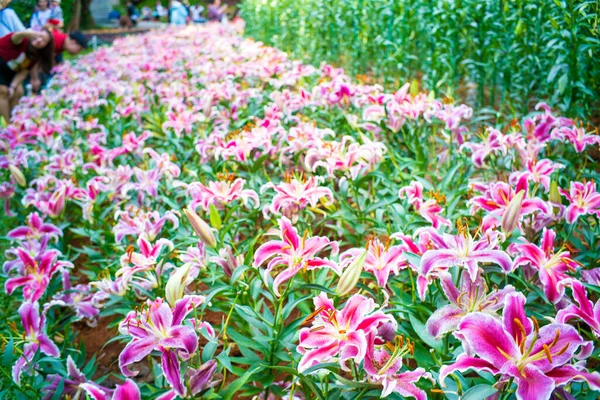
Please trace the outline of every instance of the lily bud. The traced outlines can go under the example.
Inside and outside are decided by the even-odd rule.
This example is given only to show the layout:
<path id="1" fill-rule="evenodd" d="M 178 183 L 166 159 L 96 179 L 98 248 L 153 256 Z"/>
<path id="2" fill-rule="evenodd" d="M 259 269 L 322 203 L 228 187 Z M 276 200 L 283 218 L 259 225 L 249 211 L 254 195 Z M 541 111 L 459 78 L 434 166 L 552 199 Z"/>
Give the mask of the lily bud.
<path id="1" fill-rule="evenodd" d="M 8 168 L 9 168 L 12 177 L 17 184 L 23 187 L 25 187 L 27 183 L 24 175 L 22 171 L 17 167 L 13 164 L 9 164 Z"/>
<path id="2" fill-rule="evenodd" d="M 192 281 L 189 278 L 189 273 L 191 266 L 190 264 L 185 264 L 172 273 L 168 281 L 165 288 L 165 296 L 169 304 L 173 307 L 175 306 L 175 302 L 183 297 L 185 287 Z"/>
<path id="3" fill-rule="evenodd" d="M 198 236 L 200 240 L 213 249 L 216 245 L 216 240 L 211 228 L 202 218 L 200 218 L 194 210 L 188 206 L 182 210 L 184 214 L 190 223 L 193 229 Z"/>
<path id="4" fill-rule="evenodd" d="M 516 194 L 510 202 L 505 210 L 501 221 L 501 225 L 502 231 L 508 235 L 510 235 L 517 226 L 520 217 L 523 200 L 525 193 L 523 189 Z"/>
<path id="5" fill-rule="evenodd" d="M 340 296 L 344 296 L 348 294 L 355 287 L 358 282 L 366 260 L 367 251 L 365 249 L 362 254 L 356 257 L 344 271 L 339 279 L 338 284 L 336 290 L 336 295 Z"/>
<path id="6" fill-rule="evenodd" d="M 549 193 L 549 201 L 555 204 L 560 204 L 562 203 L 562 199 L 560 193 L 558 189 L 558 185 L 556 181 L 552 181 L 550 184 Z"/>
<path id="7" fill-rule="evenodd" d="M 217 362 L 214 360 L 209 360 L 209 361 L 200 366 L 197 371 L 193 368 L 189 368 L 188 372 L 190 388 L 192 395 L 196 395 L 209 388 L 215 386 L 220 381 L 212 379 L 215 374 L 217 366 Z"/>

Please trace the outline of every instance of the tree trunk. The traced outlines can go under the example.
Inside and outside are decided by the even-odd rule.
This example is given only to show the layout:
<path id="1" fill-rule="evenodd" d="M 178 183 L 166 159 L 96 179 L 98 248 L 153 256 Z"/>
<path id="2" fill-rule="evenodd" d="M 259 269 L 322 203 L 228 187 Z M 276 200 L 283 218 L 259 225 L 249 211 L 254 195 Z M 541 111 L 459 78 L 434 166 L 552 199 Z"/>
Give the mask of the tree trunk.
<path id="1" fill-rule="evenodd" d="M 71 20 L 68 29 L 69 32 L 76 31 L 78 31 L 80 27 L 81 17 L 82 0 L 75 0 L 73 7 L 73 12 Z"/>

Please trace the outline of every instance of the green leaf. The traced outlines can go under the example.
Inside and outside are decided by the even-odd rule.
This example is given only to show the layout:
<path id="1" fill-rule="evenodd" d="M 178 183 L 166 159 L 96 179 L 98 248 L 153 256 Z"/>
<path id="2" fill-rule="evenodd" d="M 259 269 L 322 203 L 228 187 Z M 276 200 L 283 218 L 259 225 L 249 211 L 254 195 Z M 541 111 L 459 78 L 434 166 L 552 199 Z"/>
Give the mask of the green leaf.
<path id="1" fill-rule="evenodd" d="M 3 355 L 3 359 L 2 363 L 4 367 L 8 368 L 12 365 L 14 358 L 13 352 L 14 344 L 14 338 L 13 340 L 12 336 L 6 345 L 5 350 Z"/>
<path id="2" fill-rule="evenodd" d="M 250 369 L 239 378 L 228 385 L 226 390 L 220 394 L 223 396 L 223 400 L 231 400 L 236 392 L 241 389 L 244 384 L 256 373 L 266 368 L 262 365 L 258 365 L 251 369 Z"/>
<path id="3" fill-rule="evenodd" d="M 484 399 L 498 392 L 498 390 L 491 385 L 483 384 L 479 384 L 469 389 L 465 392 L 461 398 L 461 400 L 479 400 Z"/>
<path id="4" fill-rule="evenodd" d="M 443 344 L 442 340 L 437 340 L 427 332 L 425 325 L 414 316 L 410 313 L 409 319 L 414 330 L 419 337 L 429 346 L 437 351 L 441 353 L 443 350 Z"/>

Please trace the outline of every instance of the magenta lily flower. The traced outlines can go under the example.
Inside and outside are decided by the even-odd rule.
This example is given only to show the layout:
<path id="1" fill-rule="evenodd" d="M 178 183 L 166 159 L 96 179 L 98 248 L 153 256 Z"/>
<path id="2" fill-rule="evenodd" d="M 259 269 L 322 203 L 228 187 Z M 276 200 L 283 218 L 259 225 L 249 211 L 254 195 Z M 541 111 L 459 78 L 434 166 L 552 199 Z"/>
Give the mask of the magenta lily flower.
<path id="1" fill-rule="evenodd" d="M 410 352 L 410 344 L 399 343 L 391 344 L 392 354 L 387 350 L 388 346 L 376 346 L 374 335 L 369 335 L 368 339 L 369 347 L 364 360 L 364 370 L 368 373 L 367 377 L 369 382 L 382 385 L 382 389 L 381 398 L 385 398 L 394 392 L 405 398 L 410 397 L 419 400 L 426 400 L 427 396 L 426 392 L 415 385 L 422 377 L 433 381 L 431 374 L 427 373 L 424 368 L 418 368 L 413 371 L 400 372 L 402 365 L 402 355 Z"/>
<path id="2" fill-rule="evenodd" d="M 461 278 L 461 286 L 459 290 L 455 285 L 449 272 L 441 274 L 440 279 L 445 295 L 451 303 L 435 311 L 428 320 L 426 324 L 426 328 L 429 334 L 435 337 L 439 337 L 456 329 L 464 317 L 475 312 L 487 313 L 493 316 L 497 316 L 497 311 L 504 307 L 504 301 L 507 295 L 515 292 L 514 286 L 509 285 L 501 289 L 494 289 L 489 294 L 487 285 L 479 273 L 473 282 L 467 273 L 463 272 Z"/>
<path id="3" fill-rule="evenodd" d="M 518 216 L 519 220 L 517 225 L 521 230 L 521 220 L 523 216 L 529 215 L 538 212 L 545 214 L 551 214 L 551 209 L 546 202 L 536 197 L 532 198 L 528 198 L 528 183 L 527 176 L 523 175 L 517 183 L 515 189 L 504 182 L 495 182 L 490 184 L 483 195 L 474 197 L 469 201 L 472 205 L 472 212 L 482 209 L 487 212 L 484 216 L 482 222 L 482 227 L 484 231 L 499 226 L 503 216 L 507 211 L 509 205 L 513 199 L 520 191 L 524 191 L 525 193 Z"/>
<path id="4" fill-rule="evenodd" d="M 472 152 L 471 159 L 475 167 L 480 168 L 486 167 L 485 160 L 489 155 L 501 153 L 502 154 L 506 154 L 509 147 L 506 135 L 496 129 L 487 126 L 485 137 L 481 137 L 481 142 L 477 143 L 473 142 L 467 142 L 462 145 L 460 149 L 468 149 Z"/>
<path id="5" fill-rule="evenodd" d="M 545 189 L 547 193 L 550 188 L 551 175 L 558 170 L 564 168 L 562 164 L 553 162 L 548 159 L 543 159 L 538 161 L 530 159 L 526 163 L 526 170 L 524 171 L 513 172 L 510 176 L 509 180 L 511 184 L 516 185 L 521 178 L 525 177 L 529 183 L 530 182 L 541 184 Z"/>
<path id="6" fill-rule="evenodd" d="M 300 331 L 298 351 L 302 356 L 297 368 L 301 372 L 315 365 L 329 361 L 337 356 L 343 370 L 349 370 L 346 360 L 352 359 L 357 363 L 361 363 L 367 354 L 368 346 L 367 336 L 376 334 L 379 326 L 386 322 L 394 321 L 391 317 L 380 311 L 375 311 L 376 305 L 373 300 L 357 294 L 352 296 L 341 311 L 336 310 L 332 299 L 328 298 L 326 294 L 322 293 L 313 300 L 316 310 L 307 319 L 306 323 L 312 320 L 312 326 L 304 328 Z"/>
<path id="7" fill-rule="evenodd" d="M 442 225 L 451 226 L 451 222 L 447 219 L 438 215 L 444 211 L 444 208 L 439 205 L 436 199 L 429 199 L 425 201 L 423 195 L 423 187 L 421 183 L 417 181 L 412 181 L 410 185 L 400 189 L 398 194 L 399 198 L 407 197 L 409 202 L 420 215 L 426 220 L 431 223 L 434 228 L 437 229 Z"/>
<path id="8" fill-rule="evenodd" d="M 10 231 L 7 235 L 9 238 L 21 240 L 38 239 L 45 235 L 51 238 L 57 238 L 63 234 L 61 229 L 52 224 L 46 224 L 36 211 L 27 216 L 26 226 L 21 226 Z"/>
<path id="9" fill-rule="evenodd" d="M 62 393 L 64 397 L 69 396 L 74 399 L 77 399 L 83 391 L 88 395 L 94 399 L 99 399 L 104 400 L 107 398 L 106 394 L 113 391 L 88 380 L 86 376 L 80 371 L 69 354 L 67 357 L 67 371 L 68 377 L 64 378 L 60 375 L 56 374 L 48 375 L 47 380 L 50 384 L 42 389 L 45 393 L 43 400 L 49 400 L 54 396 L 61 381 L 64 381 L 63 389 Z"/>
<path id="10" fill-rule="evenodd" d="M 264 184 L 261 189 L 261 195 L 268 189 L 274 189 L 276 193 L 268 210 L 271 214 L 282 214 L 290 218 L 309 205 L 314 208 L 322 198 L 326 198 L 328 203 L 333 203 L 334 199 L 333 194 L 328 187 L 319 186 L 319 182 L 316 177 L 312 176 L 305 182 L 295 178 L 290 180 L 289 183 L 283 182 L 277 185 L 271 182 Z"/>
<path id="11" fill-rule="evenodd" d="M 502 322 L 487 314 L 475 313 L 465 317 L 459 325 L 459 331 L 454 335 L 461 340 L 468 352 L 459 356 L 454 364 L 443 366 L 440 371 L 440 382 L 443 386 L 446 376 L 456 371 L 462 372 L 472 369 L 513 378 L 518 387 L 516 392 L 517 400 L 549 400 L 555 388 L 572 381 L 586 381 L 594 391 L 600 389 L 600 376 L 599 372 L 590 373 L 579 365 L 569 363 L 575 356 L 576 351 L 587 344 L 580 336 L 575 328 L 565 324 L 553 323 L 540 328 L 535 319 L 526 318 L 524 307 L 526 300 L 522 294 L 516 293 L 506 297 Z"/>
<path id="12" fill-rule="evenodd" d="M 122 334 L 132 336 L 133 340 L 124 348 L 119 357 L 119 366 L 122 373 L 128 377 L 134 376 L 138 373 L 127 369 L 128 365 L 142 360 L 156 349 L 161 353 L 162 369 L 166 379 L 177 394 L 184 398 L 186 391 L 180 376 L 180 357 L 189 357 L 196 350 L 198 343 L 198 336 L 194 328 L 183 324 L 186 316 L 203 300 L 197 296 L 186 296 L 176 302 L 172 310 L 168 304 L 159 298 L 154 301 L 147 300 L 147 308 L 142 312 L 131 311 L 119 326 L 119 330 Z"/>
<path id="13" fill-rule="evenodd" d="M 22 276 L 15 277 L 8 279 L 5 283 L 5 289 L 7 294 L 11 295 L 16 288 L 23 286 L 23 296 L 26 301 L 35 302 L 43 295 L 51 279 L 58 270 L 65 267 L 72 267 L 71 263 L 62 261 L 56 262 L 57 252 L 51 251 L 44 254 L 39 262 L 38 262 L 27 253 L 19 248 L 17 250 L 18 256 L 23 264 Z"/>
<path id="14" fill-rule="evenodd" d="M 457 235 L 443 234 L 443 239 L 445 244 L 445 248 L 429 250 L 424 253 L 421 259 L 420 272 L 425 278 L 428 284 L 434 276 L 440 272 L 447 271 L 450 267 L 457 266 L 465 268 L 468 272 L 472 281 L 476 280 L 480 270 L 480 264 L 486 264 L 490 263 L 499 265 L 506 274 L 512 270 L 512 261 L 506 252 L 498 249 L 496 238 L 492 239 L 488 236 L 483 237 L 475 242 L 466 229 L 464 233 Z"/>
<path id="15" fill-rule="evenodd" d="M 289 219 L 285 217 L 281 217 L 279 221 L 281 236 L 281 240 L 272 240 L 260 246 L 255 253 L 253 266 L 258 267 L 270 258 L 273 257 L 267 266 L 265 273 L 265 282 L 267 282 L 267 277 L 276 266 L 285 265 L 287 268 L 283 271 L 274 279 L 273 286 L 273 290 L 276 295 L 280 296 L 278 288 L 282 283 L 286 282 L 302 270 L 311 270 L 325 268 L 329 268 L 335 271 L 338 275 L 342 272 L 340 266 L 336 263 L 325 258 L 316 257 L 316 255 L 329 246 L 333 255 L 337 254 L 338 250 L 338 244 L 325 237 L 312 237 L 308 238 L 306 233 L 303 237 L 298 235 L 296 228 L 293 227 Z"/>
<path id="16" fill-rule="evenodd" d="M 528 265 L 537 270 L 547 299 L 553 303 L 557 303 L 564 297 L 564 284 L 572 279 L 566 272 L 574 272 L 579 268 L 579 264 L 570 258 L 570 252 L 559 250 L 556 254 L 554 251 L 554 243 L 556 236 L 555 231 L 543 228 L 541 247 L 535 245 L 530 243 L 514 243 L 509 247 L 509 251 L 514 254 L 519 254 L 514 261 L 514 268 L 524 265 Z"/>
<path id="17" fill-rule="evenodd" d="M 221 208 L 225 205 L 227 205 L 240 198 L 246 206 L 251 199 L 254 204 L 254 208 L 258 208 L 260 203 L 258 195 L 254 190 L 248 189 L 243 189 L 247 180 L 240 178 L 233 180 L 210 181 L 207 186 L 197 182 L 188 185 L 188 191 L 190 195 L 194 200 L 191 203 L 191 207 L 195 209 L 199 204 L 207 212 L 211 204 Z"/>
<path id="18" fill-rule="evenodd" d="M 390 274 L 397 275 L 401 269 L 406 268 L 406 264 L 403 255 L 403 248 L 400 246 L 384 246 L 378 238 L 370 240 L 367 246 L 367 253 L 363 269 L 374 274 L 376 278 L 379 287 L 384 288 L 387 284 Z M 348 250 L 340 255 L 340 262 L 344 270 L 356 257 L 362 256 L 364 249 L 360 248 L 356 248 Z"/>
<path id="19" fill-rule="evenodd" d="M 565 323 L 570 320 L 576 318 L 580 319 L 589 325 L 595 335 L 600 339 L 600 300 L 595 303 L 588 299 L 585 287 L 579 282 L 575 280 L 571 280 L 571 285 L 573 293 L 573 297 L 577 304 L 578 305 L 573 304 L 559 311 L 556 317 L 556 320 L 561 323 Z"/>
<path id="20" fill-rule="evenodd" d="M 127 253 L 121 256 L 121 264 L 124 268 L 131 263 L 134 265 L 137 270 L 145 270 L 156 264 L 163 248 L 166 247 L 172 251 L 174 247 L 173 243 L 169 239 L 158 239 L 154 245 L 143 237 L 139 237 L 137 243 L 141 253 L 133 252 Z"/>
<path id="21" fill-rule="evenodd" d="M 25 302 L 20 307 L 18 311 L 19 312 L 24 330 L 25 345 L 23 350 L 23 354 L 17 361 L 13 367 L 12 374 L 14 381 L 19 385 L 21 375 L 30 363 L 38 350 L 47 355 L 53 357 L 60 357 L 60 352 L 57 346 L 49 338 L 46 333 L 46 322 L 44 314 L 40 314 L 39 305 L 37 302 Z"/>
<path id="22" fill-rule="evenodd" d="M 587 133 L 583 126 L 578 126 L 572 125 L 570 126 L 565 126 L 555 131 L 557 136 L 567 139 L 568 141 L 572 143 L 576 150 L 576 151 L 580 153 L 584 151 L 587 145 L 591 146 L 595 144 L 600 144 L 600 137 L 597 130 L 593 133 Z"/>
<path id="23" fill-rule="evenodd" d="M 572 224 L 581 216 L 589 214 L 594 214 L 600 217 L 600 194 L 596 190 L 596 185 L 594 181 L 581 183 L 579 182 L 571 182 L 569 192 L 563 189 L 559 189 L 559 192 L 568 199 L 571 204 L 568 206 L 565 212 L 565 216 L 567 223 Z"/>

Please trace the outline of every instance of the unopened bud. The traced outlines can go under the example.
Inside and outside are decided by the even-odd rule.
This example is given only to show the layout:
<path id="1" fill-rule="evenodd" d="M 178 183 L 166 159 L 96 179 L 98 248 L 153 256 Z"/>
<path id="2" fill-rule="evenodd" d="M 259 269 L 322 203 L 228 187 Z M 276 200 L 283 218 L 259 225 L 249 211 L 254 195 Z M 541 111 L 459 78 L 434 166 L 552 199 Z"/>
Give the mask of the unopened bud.
<path id="1" fill-rule="evenodd" d="M 344 296 L 351 292 L 358 282 L 366 260 L 367 251 L 365 249 L 360 256 L 354 257 L 354 259 L 343 272 L 338 282 L 336 290 L 336 295 L 340 296 Z"/>
<path id="2" fill-rule="evenodd" d="M 550 184 L 549 193 L 549 201 L 555 204 L 560 204 L 562 203 L 562 199 L 560 193 L 558 189 L 558 185 L 556 181 L 552 181 Z"/>
<path id="3" fill-rule="evenodd" d="M 501 223 L 501 227 L 504 233 L 508 235 L 513 232 L 517 225 L 520 217 L 523 199 L 526 191 L 522 190 L 515 195 L 506 208 L 503 215 Z"/>
<path id="4" fill-rule="evenodd" d="M 213 249 L 216 245 L 216 240 L 211 228 L 203 219 L 199 217 L 195 211 L 189 206 L 183 209 L 183 213 L 187 218 L 196 234 L 197 234 L 200 240 Z"/>
<path id="5" fill-rule="evenodd" d="M 184 294 L 184 290 L 186 286 L 190 283 L 190 279 L 188 279 L 191 264 L 186 264 L 181 267 L 175 270 L 170 277 L 166 285 L 165 290 L 165 296 L 169 304 L 174 307 L 176 301 L 182 298 Z"/>
<path id="6" fill-rule="evenodd" d="M 17 184 L 23 187 L 25 187 L 27 183 L 26 184 L 26 179 L 22 171 L 17 167 L 13 164 L 9 164 L 8 168 L 9 168 L 12 177 Z"/>

